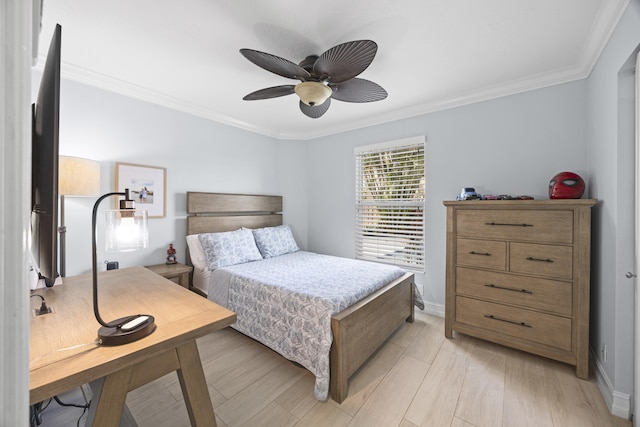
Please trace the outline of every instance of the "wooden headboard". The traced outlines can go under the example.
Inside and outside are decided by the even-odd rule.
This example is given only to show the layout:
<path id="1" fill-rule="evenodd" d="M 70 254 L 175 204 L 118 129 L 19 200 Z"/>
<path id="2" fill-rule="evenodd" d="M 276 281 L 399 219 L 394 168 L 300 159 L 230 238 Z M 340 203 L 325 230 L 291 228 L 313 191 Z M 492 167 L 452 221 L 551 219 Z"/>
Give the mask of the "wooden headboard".
<path id="1" fill-rule="evenodd" d="M 256 228 L 282 225 L 282 196 L 255 195 L 199 192 L 187 192 L 187 235 L 215 232 L 233 231 L 241 227 Z"/>

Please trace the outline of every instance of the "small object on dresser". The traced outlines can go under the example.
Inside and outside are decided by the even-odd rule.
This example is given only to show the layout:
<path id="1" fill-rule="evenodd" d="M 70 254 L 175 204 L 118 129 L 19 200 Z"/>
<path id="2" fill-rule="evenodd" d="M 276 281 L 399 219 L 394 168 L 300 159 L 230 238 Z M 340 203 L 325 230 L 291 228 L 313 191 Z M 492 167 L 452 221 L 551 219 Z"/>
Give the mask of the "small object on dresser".
<path id="1" fill-rule="evenodd" d="M 584 193 L 585 187 L 584 180 L 576 173 L 564 171 L 557 174 L 553 177 L 549 183 L 549 195 L 550 199 L 580 199 Z"/>
<path id="2" fill-rule="evenodd" d="M 482 196 L 475 191 L 475 188 L 468 187 L 464 187 L 463 189 L 462 187 L 461 193 L 457 196 L 457 200 L 481 200 Z"/>
<path id="3" fill-rule="evenodd" d="M 520 195 L 516 196 L 506 195 L 502 194 L 497 196 L 489 195 L 484 196 L 485 201 L 486 200 L 533 200 L 535 199 L 531 196 L 525 195 Z"/>
<path id="4" fill-rule="evenodd" d="M 176 258 L 176 251 L 171 242 L 170 244 L 167 253 L 166 264 L 175 264 L 177 263 Z"/>

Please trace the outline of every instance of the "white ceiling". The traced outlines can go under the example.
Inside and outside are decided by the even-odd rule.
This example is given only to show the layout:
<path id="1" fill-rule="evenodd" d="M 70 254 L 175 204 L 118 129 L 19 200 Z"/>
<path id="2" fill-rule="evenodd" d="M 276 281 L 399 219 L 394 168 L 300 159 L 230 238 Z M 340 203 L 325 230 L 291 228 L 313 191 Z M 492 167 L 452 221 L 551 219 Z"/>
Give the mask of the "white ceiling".
<path id="1" fill-rule="evenodd" d="M 70 79 L 280 139 L 309 139 L 587 77 L 629 0 L 268 0 L 44 0 L 39 50 L 41 64 L 56 22 L 62 25 L 62 74 Z M 296 95 L 260 101 L 242 101 L 244 95 L 265 87 L 297 83 L 259 68 L 240 55 L 239 48 L 249 48 L 270 53 L 297 63 L 310 54 L 318 54 L 342 42 L 369 38 L 378 44 L 378 52 L 371 66 L 359 76 L 382 85 L 390 95 L 384 101 L 362 104 L 333 101 L 326 115 L 314 120 L 300 113 Z"/>

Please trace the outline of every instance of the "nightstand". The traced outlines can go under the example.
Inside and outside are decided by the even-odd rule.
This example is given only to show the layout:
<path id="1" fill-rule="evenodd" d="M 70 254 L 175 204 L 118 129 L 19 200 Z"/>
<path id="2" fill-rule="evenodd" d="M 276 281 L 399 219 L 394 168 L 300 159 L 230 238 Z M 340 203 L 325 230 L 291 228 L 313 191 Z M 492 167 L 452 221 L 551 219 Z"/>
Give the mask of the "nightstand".
<path id="1" fill-rule="evenodd" d="M 193 269 L 193 267 L 178 263 L 174 264 L 159 264 L 145 267 L 157 274 L 162 276 L 188 289 L 189 289 L 190 275 Z"/>

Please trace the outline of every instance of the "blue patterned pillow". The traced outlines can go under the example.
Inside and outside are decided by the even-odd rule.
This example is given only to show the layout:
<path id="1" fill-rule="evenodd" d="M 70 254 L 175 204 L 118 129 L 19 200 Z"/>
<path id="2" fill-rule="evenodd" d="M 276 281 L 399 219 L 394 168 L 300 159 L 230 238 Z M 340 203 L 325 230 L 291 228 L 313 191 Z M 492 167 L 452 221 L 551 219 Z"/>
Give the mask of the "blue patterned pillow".
<path id="1" fill-rule="evenodd" d="M 288 225 L 280 225 L 282 226 L 271 227 L 267 227 L 253 230 L 256 244 L 260 252 L 265 259 L 275 257 L 289 253 L 298 251 L 299 249 Z"/>
<path id="2" fill-rule="evenodd" d="M 213 270 L 217 268 L 258 260 L 263 259 L 257 247 L 251 230 L 245 229 L 240 229 L 234 231 L 226 232 L 201 234 L 197 236 L 202 245 L 207 261 L 209 269 Z"/>

